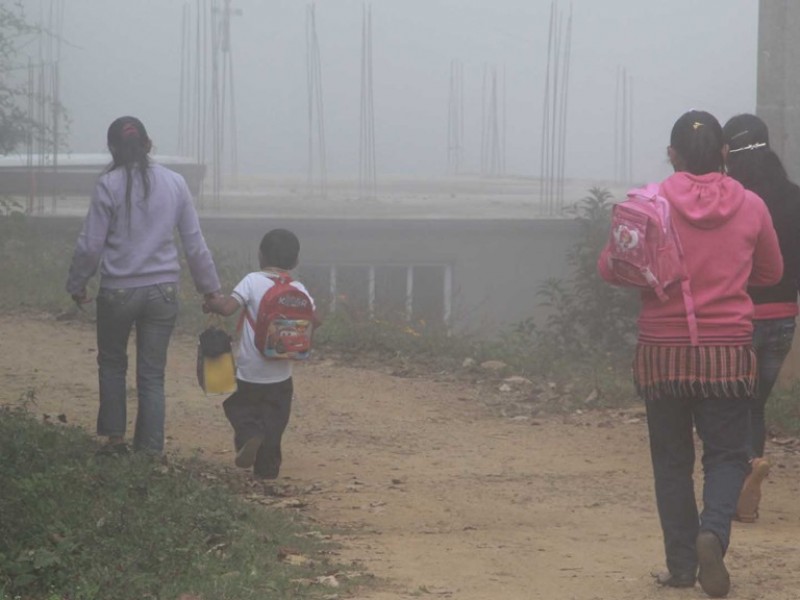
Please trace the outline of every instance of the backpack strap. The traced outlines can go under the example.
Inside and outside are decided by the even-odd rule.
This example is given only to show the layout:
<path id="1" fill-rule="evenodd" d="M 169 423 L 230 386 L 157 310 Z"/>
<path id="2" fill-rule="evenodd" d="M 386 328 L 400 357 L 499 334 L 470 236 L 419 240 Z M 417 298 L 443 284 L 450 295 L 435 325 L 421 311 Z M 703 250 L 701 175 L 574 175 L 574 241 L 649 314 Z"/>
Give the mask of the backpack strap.
<path id="1" fill-rule="evenodd" d="M 686 311 L 690 338 L 690 342 L 692 346 L 699 346 L 699 335 L 694 303 L 688 276 L 681 281 L 681 286 L 682 294 Z"/>
<path id="2" fill-rule="evenodd" d="M 237 335 L 240 336 L 243 329 L 243 325 L 245 320 L 245 318 L 254 330 L 255 328 L 255 323 L 247 308 L 246 304 L 242 307 L 242 311 L 237 322 L 236 331 Z"/>
<path id="3" fill-rule="evenodd" d="M 669 224 L 672 234 L 685 275 L 681 282 L 681 290 L 687 317 L 687 319 L 691 346 L 699 346 L 699 333 L 693 297 L 690 284 L 689 272 L 686 267 L 682 245 L 677 230 L 675 229 L 670 214 L 669 217 Z"/>
<path id="4" fill-rule="evenodd" d="M 262 270 L 261 273 L 266 277 L 277 283 L 291 284 L 293 280 L 290 274 L 286 271 L 279 271 L 275 270 L 267 271 Z M 250 313 L 245 303 L 242 308 L 242 311 L 238 320 L 236 329 L 237 335 L 241 335 L 245 318 L 255 332 L 255 320 Z M 263 299 L 263 295 L 259 302 L 260 303 Z M 269 289 L 265 294 L 269 292 Z"/>

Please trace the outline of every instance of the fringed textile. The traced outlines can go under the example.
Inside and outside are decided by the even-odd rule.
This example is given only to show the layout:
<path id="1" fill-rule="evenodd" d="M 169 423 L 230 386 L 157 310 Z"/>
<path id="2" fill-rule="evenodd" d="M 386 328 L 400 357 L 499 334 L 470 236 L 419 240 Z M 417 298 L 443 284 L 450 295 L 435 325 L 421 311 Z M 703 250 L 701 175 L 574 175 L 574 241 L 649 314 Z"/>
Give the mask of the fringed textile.
<path id="1" fill-rule="evenodd" d="M 634 380 L 639 396 L 649 400 L 663 398 L 711 398 L 754 397 L 757 367 L 756 356 L 751 346 L 661 346 L 640 343 L 637 347 L 633 367 Z"/>

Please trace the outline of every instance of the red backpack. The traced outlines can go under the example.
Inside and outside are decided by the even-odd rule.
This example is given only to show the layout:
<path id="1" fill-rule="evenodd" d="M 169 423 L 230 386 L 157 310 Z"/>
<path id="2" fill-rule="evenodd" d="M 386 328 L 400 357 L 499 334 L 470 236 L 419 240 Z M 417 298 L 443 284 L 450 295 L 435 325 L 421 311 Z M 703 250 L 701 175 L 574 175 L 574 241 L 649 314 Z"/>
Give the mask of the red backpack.
<path id="1" fill-rule="evenodd" d="M 312 338 L 315 321 L 315 313 L 313 303 L 309 295 L 291 284 L 293 280 L 288 274 L 266 274 L 275 283 L 261 298 L 255 320 L 245 306 L 242 317 L 247 319 L 254 331 L 255 346 L 261 355 L 268 359 L 280 359 L 303 360 L 309 357 L 312 344 Z"/>
<path id="2" fill-rule="evenodd" d="M 608 242 L 608 259 L 610 270 L 620 284 L 653 291 L 663 303 L 668 299 L 666 289 L 676 284 L 680 284 L 686 311 L 692 345 L 699 345 L 698 332 L 693 299 L 689 283 L 689 276 L 684 264 L 681 243 L 670 219 L 670 205 L 667 199 L 660 195 L 658 185 L 651 184 L 644 188 L 633 189 L 628 192 L 626 200 L 615 205 L 612 210 L 611 230 Z"/>

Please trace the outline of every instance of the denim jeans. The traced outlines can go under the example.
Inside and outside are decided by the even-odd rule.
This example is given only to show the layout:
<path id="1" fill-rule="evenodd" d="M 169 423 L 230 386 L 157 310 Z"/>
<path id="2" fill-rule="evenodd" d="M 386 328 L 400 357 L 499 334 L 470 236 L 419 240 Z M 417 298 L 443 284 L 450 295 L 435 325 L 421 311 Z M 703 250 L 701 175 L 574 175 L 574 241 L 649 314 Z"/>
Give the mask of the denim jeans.
<path id="1" fill-rule="evenodd" d="M 97 299 L 97 331 L 100 403 L 97 421 L 97 434 L 103 436 L 125 436 L 127 422 L 126 403 L 126 378 L 128 362 L 127 347 L 132 327 L 136 329 L 136 386 L 138 398 L 138 408 L 133 441 L 134 449 L 157 453 L 163 452 L 165 409 L 164 376 L 168 345 L 178 312 L 177 284 L 160 284 L 145 287 L 118 289 L 100 289 Z"/>
<path id="2" fill-rule="evenodd" d="M 757 356 L 758 364 L 758 380 L 756 397 L 751 407 L 750 416 L 750 428 L 748 442 L 748 450 L 751 457 L 763 457 L 764 451 L 766 434 L 765 415 L 765 405 L 778 376 L 783 363 L 791 348 L 796 326 L 794 317 L 777 319 L 754 320 L 753 346 Z"/>
<path id="3" fill-rule="evenodd" d="M 646 401 L 648 423 L 657 505 L 664 538 L 667 566 L 670 572 L 676 574 L 695 574 L 697 566 L 696 538 L 700 530 L 709 530 L 718 536 L 724 550 L 729 546 L 731 525 L 740 492 L 747 472 L 748 458 L 746 448 L 749 404 L 753 401 L 748 398 L 709 398 L 703 399 L 661 398 Z M 693 480 L 695 454 L 693 424 L 703 445 L 702 461 L 704 476 L 702 513 L 698 515 Z"/>

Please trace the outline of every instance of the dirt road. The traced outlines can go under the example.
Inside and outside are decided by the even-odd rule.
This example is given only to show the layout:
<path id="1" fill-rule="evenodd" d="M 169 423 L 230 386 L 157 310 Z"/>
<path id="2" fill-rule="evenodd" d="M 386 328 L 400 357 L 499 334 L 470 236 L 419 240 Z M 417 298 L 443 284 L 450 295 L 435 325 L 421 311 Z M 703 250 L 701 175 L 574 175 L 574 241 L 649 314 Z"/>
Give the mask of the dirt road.
<path id="1" fill-rule="evenodd" d="M 657 590 L 649 573 L 663 565 L 661 538 L 654 506 L 644 418 L 639 410 L 590 413 L 531 419 L 505 419 L 492 416 L 478 390 L 461 382 L 403 378 L 318 361 L 298 368 L 295 375 L 296 400 L 285 440 L 281 481 L 299 488 L 309 516 L 342 533 L 343 560 L 356 560 L 388 583 L 361 597 L 371 600 L 394 600 L 425 597 L 467 600 L 637 600 L 705 597 L 700 590 Z M 94 330 L 90 324 L 42 317 L 0 316 L 0 404 L 14 403 L 32 389 L 40 412 L 64 413 L 70 422 L 92 429 L 97 402 Z M 755 525 L 736 524 L 727 561 L 733 577 L 732 599 L 796 600 L 800 595 L 800 481 L 800 458 L 790 448 L 773 444 L 767 449 L 777 465 L 765 489 L 761 520 Z M 194 379 L 194 340 L 178 336 L 172 344 L 168 374 L 168 451 L 201 454 L 210 461 L 232 463 L 231 436 L 218 399 L 204 398 Z"/>

